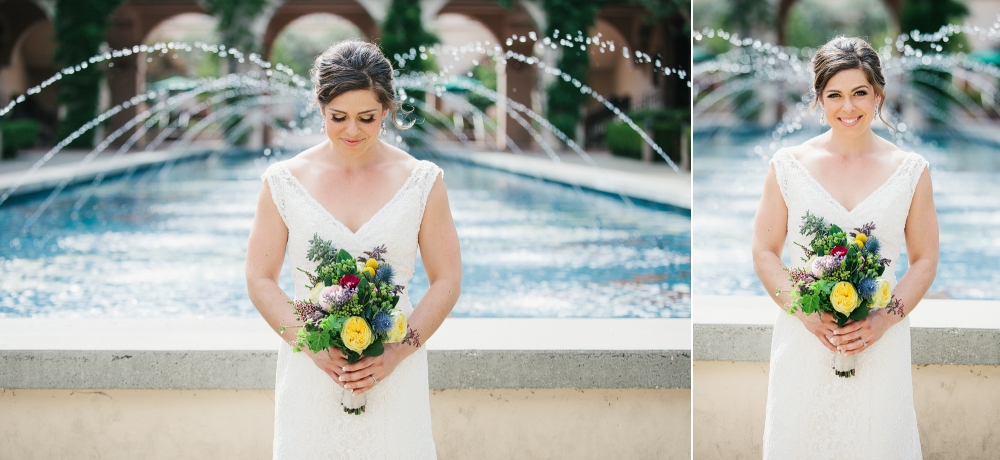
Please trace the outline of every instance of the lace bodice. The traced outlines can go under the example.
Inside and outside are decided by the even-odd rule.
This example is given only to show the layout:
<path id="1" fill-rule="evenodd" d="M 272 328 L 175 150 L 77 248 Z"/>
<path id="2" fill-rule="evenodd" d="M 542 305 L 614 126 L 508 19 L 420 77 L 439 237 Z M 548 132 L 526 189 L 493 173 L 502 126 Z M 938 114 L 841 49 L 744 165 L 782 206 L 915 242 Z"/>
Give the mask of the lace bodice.
<path id="1" fill-rule="evenodd" d="M 304 353 L 292 353 L 289 344 L 280 344 L 275 389 L 275 417 L 274 458 L 291 460 L 306 459 L 435 459 L 436 455 L 431 429 L 426 351 L 423 347 L 402 361 L 391 374 L 368 391 L 366 412 L 360 415 L 344 414 L 340 404 L 343 390 Z M 379 245 L 385 245 L 388 251 L 385 258 L 395 271 L 395 283 L 406 286 L 413 273 L 418 249 L 418 235 L 427 198 L 437 177 L 444 173 L 433 163 L 421 161 L 393 197 L 354 233 L 327 211 L 290 172 L 283 162 L 272 164 L 261 177 L 269 184 L 272 198 L 288 230 L 287 255 L 291 264 L 296 299 L 308 296 L 307 277 L 298 268 L 312 272 L 317 265 L 305 258 L 314 233 L 356 256 Z M 405 289 L 396 307 L 409 316 L 413 309 Z"/>
<path id="2" fill-rule="evenodd" d="M 820 460 L 920 460 L 921 451 L 912 394 L 909 318 L 893 326 L 876 342 L 857 355 L 856 376 L 846 379 L 835 376 L 831 367 L 833 355 L 795 316 L 778 311 L 773 332 L 763 450 L 763 458 L 771 460 L 801 459 Z M 876 227 L 873 233 L 882 244 L 881 255 L 894 261 L 884 275 L 895 286 L 894 270 L 904 241 L 904 229 L 915 187 L 927 163 L 921 156 L 910 152 L 899 167 L 879 188 L 849 212 L 827 192 L 792 154 L 780 151 L 771 161 L 781 193 L 788 210 L 788 240 L 805 245 L 809 240 L 800 234 L 801 218 L 807 210 L 845 229 L 852 229 L 873 221 Z M 789 244 L 792 266 L 802 266 L 803 250 L 794 244 Z"/>
<path id="3" fill-rule="evenodd" d="M 850 211 L 832 197 L 810 174 L 803 164 L 787 151 L 780 151 L 771 160 L 782 195 L 788 210 L 788 235 L 791 242 L 807 245 L 809 238 L 801 235 L 799 229 L 806 211 L 824 217 L 828 223 L 833 223 L 848 231 L 870 222 L 875 222 L 874 234 L 882 245 L 881 256 L 893 260 L 884 275 L 895 286 L 895 270 L 904 240 L 904 229 L 914 191 L 921 174 L 928 164 L 920 154 L 908 153 L 903 162 L 883 184 Z M 804 252 L 797 244 L 789 244 L 792 266 L 801 266 Z"/>
<path id="4" fill-rule="evenodd" d="M 310 241 L 314 233 L 319 234 L 321 238 L 333 241 L 336 248 L 346 250 L 356 256 L 381 244 L 386 245 L 388 252 L 385 257 L 395 270 L 395 282 L 405 286 L 414 273 L 414 266 L 418 250 L 417 237 L 427 197 L 436 178 L 444 173 L 435 164 L 425 161 L 421 161 L 393 197 L 354 233 L 326 210 L 292 174 L 283 162 L 273 163 L 262 176 L 267 181 L 271 189 L 272 198 L 289 231 L 287 251 L 293 268 L 292 275 L 295 286 L 295 298 L 300 299 L 308 295 L 306 275 L 295 268 L 311 271 L 315 269 L 317 263 L 308 261 L 306 257 Z"/>

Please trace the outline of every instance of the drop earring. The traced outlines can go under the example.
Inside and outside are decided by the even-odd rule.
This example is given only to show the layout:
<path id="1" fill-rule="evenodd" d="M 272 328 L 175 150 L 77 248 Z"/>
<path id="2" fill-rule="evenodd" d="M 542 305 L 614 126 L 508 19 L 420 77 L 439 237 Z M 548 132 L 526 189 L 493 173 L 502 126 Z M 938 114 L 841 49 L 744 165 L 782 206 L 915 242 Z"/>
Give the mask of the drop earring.
<path id="1" fill-rule="evenodd" d="M 325 134 L 326 132 L 325 120 L 321 125 L 320 132 L 321 134 Z"/>
<path id="2" fill-rule="evenodd" d="M 385 122 L 383 119 L 380 135 L 384 137 L 387 136 L 387 132 Z"/>
<path id="3" fill-rule="evenodd" d="M 820 119 L 820 125 L 825 125 L 825 114 L 822 114 L 821 112 Z"/>

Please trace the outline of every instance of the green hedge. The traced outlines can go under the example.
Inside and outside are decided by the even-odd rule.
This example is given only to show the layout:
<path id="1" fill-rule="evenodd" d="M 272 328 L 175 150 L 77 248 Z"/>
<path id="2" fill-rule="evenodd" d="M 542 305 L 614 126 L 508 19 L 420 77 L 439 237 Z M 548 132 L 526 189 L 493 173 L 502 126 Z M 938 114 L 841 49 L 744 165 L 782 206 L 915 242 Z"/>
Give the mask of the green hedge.
<path id="1" fill-rule="evenodd" d="M 34 147 L 36 143 L 38 135 L 38 124 L 35 120 L 27 119 L 17 119 L 19 120 L 4 121 L 0 127 L 2 127 L 2 159 L 9 159 L 16 158 L 18 150 Z"/>
<path id="2" fill-rule="evenodd" d="M 652 122 L 652 138 L 675 163 L 680 163 L 679 139 L 685 132 L 682 128 L 688 124 L 688 111 L 684 109 L 659 109 L 634 112 L 628 115 L 640 127 L 646 126 L 647 120 Z M 624 122 L 608 123 L 605 134 L 605 140 L 607 147 L 613 155 L 637 159 L 641 158 L 641 154 L 644 142 L 641 135 Z M 653 152 L 653 161 L 664 161 L 657 153 Z"/>

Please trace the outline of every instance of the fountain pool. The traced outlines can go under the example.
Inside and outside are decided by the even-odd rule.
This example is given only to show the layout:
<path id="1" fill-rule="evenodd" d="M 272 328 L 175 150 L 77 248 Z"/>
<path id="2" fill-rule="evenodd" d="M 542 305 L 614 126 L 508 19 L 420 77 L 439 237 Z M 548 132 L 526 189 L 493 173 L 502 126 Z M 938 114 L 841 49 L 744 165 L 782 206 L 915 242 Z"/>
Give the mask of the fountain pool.
<path id="1" fill-rule="evenodd" d="M 936 278 L 927 295 L 942 298 L 1000 300 L 1000 165 L 1000 144 L 955 136 L 935 136 L 925 133 L 923 142 L 901 147 L 921 154 L 929 161 L 934 188 L 934 196 L 940 228 L 940 260 Z M 767 295 L 753 271 L 750 248 L 753 221 L 768 166 L 767 160 L 752 151 L 764 134 L 728 135 L 717 133 L 700 135 L 696 133 L 695 144 L 693 223 L 694 241 L 694 288 L 698 294 L 719 295 Z M 818 133 L 807 130 L 806 134 L 787 138 L 788 145 L 797 144 Z M 897 267 L 897 276 L 901 277 L 907 266 L 904 248 Z M 791 262 L 785 250 L 785 264 Z"/>
<path id="2" fill-rule="evenodd" d="M 109 318 L 251 317 L 258 314 L 247 297 L 243 269 L 246 242 L 264 169 L 282 156 L 278 153 L 268 156 L 213 155 L 209 159 L 176 164 L 105 182 L 95 188 L 84 186 L 65 190 L 25 232 L 22 227 L 38 207 L 41 200 L 7 202 L 0 209 L 0 317 L 86 317 Z M 464 271 L 463 294 L 452 316 L 479 317 L 690 317 L 690 216 L 649 206 L 630 207 L 617 198 L 491 170 L 431 158 L 442 167 L 462 247 Z M 428 288 L 421 266 L 408 284 L 414 305 Z M 287 262 L 279 283 L 287 293 L 293 290 Z"/>

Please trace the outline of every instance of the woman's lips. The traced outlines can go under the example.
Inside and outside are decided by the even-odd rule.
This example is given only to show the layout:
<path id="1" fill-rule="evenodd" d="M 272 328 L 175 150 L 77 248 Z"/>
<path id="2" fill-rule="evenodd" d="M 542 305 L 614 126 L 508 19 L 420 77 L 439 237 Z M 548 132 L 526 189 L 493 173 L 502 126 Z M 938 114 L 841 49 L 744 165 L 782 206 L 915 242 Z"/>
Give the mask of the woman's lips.
<path id="1" fill-rule="evenodd" d="M 841 122 L 844 125 L 848 127 L 854 126 L 860 121 L 861 117 L 862 116 L 857 116 L 853 117 L 840 117 L 838 118 Z"/>
<path id="2" fill-rule="evenodd" d="M 354 140 L 344 139 L 342 137 L 341 141 L 348 145 L 352 147 L 360 145 L 363 141 L 363 139 Z"/>

